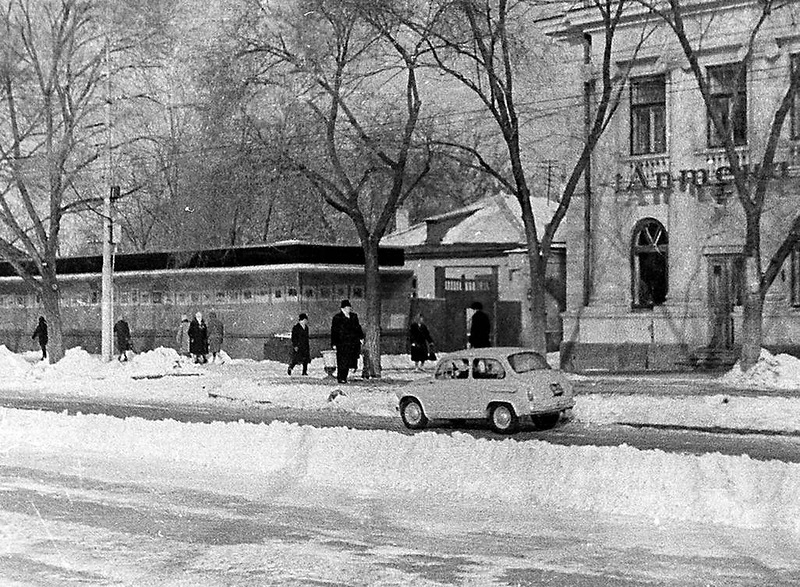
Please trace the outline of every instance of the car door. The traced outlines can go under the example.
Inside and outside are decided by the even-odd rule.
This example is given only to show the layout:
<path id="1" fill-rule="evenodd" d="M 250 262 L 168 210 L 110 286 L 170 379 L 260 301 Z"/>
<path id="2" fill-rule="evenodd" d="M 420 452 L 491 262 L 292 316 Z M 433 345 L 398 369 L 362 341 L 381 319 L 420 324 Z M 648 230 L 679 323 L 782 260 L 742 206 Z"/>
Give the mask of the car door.
<path id="1" fill-rule="evenodd" d="M 469 360 L 456 357 L 447 360 L 440 364 L 435 375 L 435 386 L 431 393 L 433 416 L 447 418 L 465 418 L 464 412 L 467 407 L 463 401 L 470 382 L 469 375 Z"/>
<path id="2" fill-rule="evenodd" d="M 490 402 L 498 400 L 513 403 L 515 398 L 511 394 L 504 367 L 498 359 L 489 357 L 477 357 L 472 361 L 473 393 L 472 404 L 477 411 L 475 417 L 483 417 Z"/>

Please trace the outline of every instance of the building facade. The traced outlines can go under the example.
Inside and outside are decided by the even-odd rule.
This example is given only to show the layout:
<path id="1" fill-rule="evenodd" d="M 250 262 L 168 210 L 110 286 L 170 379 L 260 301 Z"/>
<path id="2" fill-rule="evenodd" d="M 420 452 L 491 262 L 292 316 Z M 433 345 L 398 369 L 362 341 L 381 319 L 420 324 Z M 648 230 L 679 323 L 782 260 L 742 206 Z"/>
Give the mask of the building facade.
<path id="1" fill-rule="evenodd" d="M 567 242 L 567 309 L 563 315 L 562 366 L 574 370 L 677 370 L 709 363 L 729 363 L 736 359 L 741 332 L 745 226 L 744 215 L 729 173 L 729 162 L 705 106 L 694 75 L 672 31 L 656 17 L 635 5 L 623 19 L 615 41 L 614 75 L 628 76 L 620 105 L 593 156 L 590 190 L 572 203 L 562 234 Z M 687 27 L 714 102 L 726 106 L 739 161 L 754 171 L 764 152 L 769 127 L 789 83 L 790 72 L 800 64 L 800 12 L 791 4 L 773 12 L 757 40 L 742 84 L 736 74 L 762 3 L 753 1 L 705 0 L 686 4 Z M 773 255 L 800 209 L 800 102 L 796 101 L 779 142 L 761 226 L 763 264 Z M 763 321 L 764 347 L 794 353 L 800 349 L 800 258 L 795 250 L 766 296 Z M 595 10 L 585 5 L 552 22 L 549 32 L 573 44 L 584 76 L 574 80 L 575 94 L 591 97 L 584 89 L 598 86 L 604 30 Z"/>

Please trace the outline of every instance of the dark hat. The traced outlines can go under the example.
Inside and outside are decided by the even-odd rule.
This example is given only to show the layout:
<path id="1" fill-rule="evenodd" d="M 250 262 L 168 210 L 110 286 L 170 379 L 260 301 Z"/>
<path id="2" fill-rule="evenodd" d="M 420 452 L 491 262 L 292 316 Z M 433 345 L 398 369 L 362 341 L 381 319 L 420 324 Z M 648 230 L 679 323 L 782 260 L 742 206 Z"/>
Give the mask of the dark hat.
<path id="1" fill-rule="evenodd" d="M 299 316 L 299 320 L 309 319 L 306 313 L 300 313 Z"/>
<path id="2" fill-rule="evenodd" d="M 340 306 L 341 308 L 350 307 L 351 307 L 351 304 L 349 300 L 347 299 L 345 299 L 341 301 Z"/>
<path id="3" fill-rule="evenodd" d="M 470 308 L 474 310 L 481 310 L 484 308 L 483 307 L 482 303 L 478 301 L 473 301 L 470 307 Z"/>

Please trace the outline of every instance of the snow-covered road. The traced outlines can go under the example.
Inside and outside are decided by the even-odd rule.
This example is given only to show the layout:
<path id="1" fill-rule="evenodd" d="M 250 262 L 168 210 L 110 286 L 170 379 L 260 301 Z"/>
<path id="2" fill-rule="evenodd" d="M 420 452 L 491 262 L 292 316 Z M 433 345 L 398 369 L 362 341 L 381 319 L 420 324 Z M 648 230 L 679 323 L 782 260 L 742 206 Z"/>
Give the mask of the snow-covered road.
<path id="1" fill-rule="evenodd" d="M 321 428 L 276 422 L 266 425 L 241 422 L 198 424 L 7 409 L 0 411 L 0 583 L 11 585 L 97 584 L 102 585 L 616 585 L 792 585 L 800 583 L 800 464 L 715 454 L 697 456 L 621 446 L 558 446 L 540 441 L 482 439 L 467 435 Z M 209 404 L 209 390 L 325 413 L 393 414 L 391 388 L 348 386 L 348 394 L 328 401 L 332 386 L 304 379 L 273 383 L 284 365 L 237 363 L 210 366 L 194 377 L 172 377 L 193 370 L 165 351 L 124 365 L 105 365 L 81 352 L 72 352 L 62 364 L 47 366 L 5 356 L 18 372 L 3 367 L 3 387 L 31 397 L 53 395 L 135 401 Z M 582 396 L 574 415 L 587 423 L 613 421 L 622 414 L 644 420 L 718 421 L 730 426 L 760 422 L 780 430 L 797 430 L 797 406 L 766 390 L 764 395 L 663 397 L 651 402 L 636 396 Z M 779 404 L 788 412 L 757 420 Z"/>

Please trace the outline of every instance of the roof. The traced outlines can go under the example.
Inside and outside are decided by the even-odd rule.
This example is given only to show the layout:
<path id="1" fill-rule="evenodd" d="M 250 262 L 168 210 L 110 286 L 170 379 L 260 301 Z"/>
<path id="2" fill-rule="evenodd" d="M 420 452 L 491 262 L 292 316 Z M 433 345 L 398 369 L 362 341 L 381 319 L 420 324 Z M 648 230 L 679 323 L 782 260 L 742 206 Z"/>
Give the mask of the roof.
<path id="1" fill-rule="evenodd" d="M 443 214 L 427 218 L 405 230 L 389 234 L 381 241 L 383 245 L 409 247 L 429 245 L 485 244 L 504 244 L 516 246 L 527 246 L 520 206 L 515 196 L 504 194 L 484 198 L 474 204 Z M 536 197 L 531 199 L 538 234 L 542 234 L 546 223 L 550 221 L 559 203 Z M 440 224 L 443 228 L 440 238 L 430 239 Z"/>
<path id="2" fill-rule="evenodd" d="M 300 241 L 282 241 L 263 245 L 212 249 L 120 254 L 114 256 L 114 273 L 183 269 L 233 268 L 238 267 L 293 264 L 334 265 L 364 265 L 364 252 L 361 246 L 350 246 L 327 244 L 318 244 Z M 57 259 L 57 273 L 62 275 L 90 273 L 100 273 L 102 269 L 102 255 L 94 256 L 64 257 Z M 382 246 L 379 251 L 379 265 L 401 267 L 404 263 L 403 250 L 396 247 Z M 0 276 L 16 276 L 13 266 L 6 262 L 0 262 Z M 32 262 L 26 262 L 29 267 L 33 268 Z"/>

